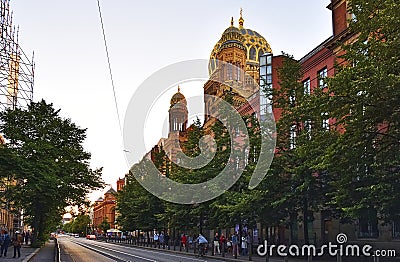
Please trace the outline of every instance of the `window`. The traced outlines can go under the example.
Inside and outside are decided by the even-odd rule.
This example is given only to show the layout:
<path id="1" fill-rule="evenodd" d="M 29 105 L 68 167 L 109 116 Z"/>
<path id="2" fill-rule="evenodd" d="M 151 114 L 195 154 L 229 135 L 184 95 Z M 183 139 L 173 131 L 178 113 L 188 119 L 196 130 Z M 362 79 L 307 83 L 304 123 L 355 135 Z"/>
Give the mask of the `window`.
<path id="1" fill-rule="evenodd" d="M 330 129 L 329 120 L 328 113 L 326 112 L 322 113 L 321 112 L 322 122 L 322 128 L 326 130 L 329 130 Z"/>
<path id="2" fill-rule="evenodd" d="M 294 107 L 295 103 L 296 98 L 294 90 L 293 89 L 289 95 L 289 102 L 292 107 L 293 105 Z"/>
<path id="3" fill-rule="evenodd" d="M 232 64 L 228 63 L 227 68 L 227 80 L 231 80 L 233 79 L 233 75 L 232 75 L 233 73 Z"/>
<path id="4" fill-rule="evenodd" d="M 327 69 L 326 67 L 322 69 L 322 70 L 318 72 L 318 87 L 322 89 L 326 88 L 327 87 L 326 83 L 327 73 Z"/>
<path id="5" fill-rule="evenodd" d="M 252 60 L 256 60 L 256 49 L 253 47 L 252 46 L 249 52 L 249 59 Z"/>
<path id="6" fill-rule="evenodd" d="M 379 234 L 378 231 L 378 225 L 377 214 L 375 210 L 373 209 L 367 209 L 363 210 L 361 215 L 359 219 L 359 232 L 358 237 L 361 238 L 377 238 Z"/>
<path id="7" fill-rule="evenodd" d="M 310 78 L 307 78 L 304 82 L 303 80 L 304 93 L 305 95 L 309 95 L 310 93 Z"/>
<path id="8" fill-rule="evenodd" d="M 289 144 L 290 149 L 294 149 L 296 147 L 295 143 L 296 145 L 296 125 L 292 125 L 291 129 L 290 130 L 290 146 Z"/>
<path id="9" fill-rule="evenodd" d="M 311 120 L 306 120 L 304 123 L 304 128 L 308 139 L 311 139 L 311 133 L 312 125 Z"/>
<path id="10" fill-rule="evenodd" d="M 239 80 L 241 79 L 241 70 L 240 65 L 238 62 L 236 65 L 236 80 L 240 81 Z"/>
<path id="11" fill-rule="evenodd" d="M 267 73 L 266 71 L 267 74 L 272 74 L 272 65 L 268 65 L 266 69 L 267 69 Z"/>
<path id="12" fill-rule="evenodd" d="M 351 13 L 351 18 L 353 22 L 357 22 L 357 18 L 355 14 L 353 13 Z"/>

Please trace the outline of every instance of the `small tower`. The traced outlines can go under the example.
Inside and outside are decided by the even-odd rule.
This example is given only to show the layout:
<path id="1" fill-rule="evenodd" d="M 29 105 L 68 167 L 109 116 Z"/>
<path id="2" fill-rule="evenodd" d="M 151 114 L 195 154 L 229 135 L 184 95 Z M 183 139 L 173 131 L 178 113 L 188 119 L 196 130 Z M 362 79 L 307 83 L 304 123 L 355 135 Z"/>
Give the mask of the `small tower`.
<path id="1" fill-rule="evenodd" d="M 244 20 L 242 15 L 243 13 L 243 11 L 241 7 L 240 12 L 239 25 L 239 29 L 243 29 Z"/>
<path id="2" fill-rule="evenodd" d="M 179 86 L 178 87 L 178 92 L 173 95 L 170 102 L 169 117 L 169 132 L 181 132 L 186 131 L 188 120 L 188 116 L 187 103 L 185 98 L 181 92 Z"/>

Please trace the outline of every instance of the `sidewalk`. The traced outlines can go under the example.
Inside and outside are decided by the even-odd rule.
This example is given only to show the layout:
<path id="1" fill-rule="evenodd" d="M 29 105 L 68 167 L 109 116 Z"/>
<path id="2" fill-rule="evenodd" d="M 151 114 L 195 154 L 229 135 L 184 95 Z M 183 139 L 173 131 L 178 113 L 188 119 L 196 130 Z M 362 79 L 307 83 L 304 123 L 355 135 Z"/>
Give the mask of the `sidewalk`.
<path id="1" fill-rule="evenodd" d="M 25 247 L 21 248 L 21 259 L 23 260 L 16 260 L 14 261 L 31 262 L 54 262 L 55 260 L 55 241 L 53 240 L 48 241 L 50 242 L 46 242 L 45 246 L 41 248 L 35 248 Z M 27 251 L 23 253 L 24 248 Z"/>
<path id="2" fill-rule="evenodd" d="M 4 256 L 0 257 L 0 261 L 28 261 L 28 260 L 34 253 L 39 251 L 39 249 L 33 248 L 27 245 L 22 245 L 21 250 L 21 254 L 20 258 L 13 258 L 14 252 L 14 248 L 11 244 L 8 249 L 7 251 L 7 255 L 5 258 Z"/>

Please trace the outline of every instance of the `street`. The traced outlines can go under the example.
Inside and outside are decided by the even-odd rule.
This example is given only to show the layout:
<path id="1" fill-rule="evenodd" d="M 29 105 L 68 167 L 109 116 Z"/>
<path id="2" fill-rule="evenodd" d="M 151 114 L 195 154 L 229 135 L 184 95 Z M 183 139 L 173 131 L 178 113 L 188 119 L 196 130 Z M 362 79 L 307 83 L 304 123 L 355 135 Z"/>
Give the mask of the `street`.
<path id="1" fill-rule="evenodd" d="M 65 262 L 76 261 L 82 262 L 87 261 L 97 261 L 101 262 L 118 261 L 142 261 L 151 262 L 190 261 L 221 261 L 216 259 L 205 259 L 199 258 L 189 255 L 177 254 L 154 250 L 150 250 L 128 246 L 119 245 L 103 242 L 93 241 L 82 238 L 60 237 L 59 242 L 61 250 L 61 261 Z"/>

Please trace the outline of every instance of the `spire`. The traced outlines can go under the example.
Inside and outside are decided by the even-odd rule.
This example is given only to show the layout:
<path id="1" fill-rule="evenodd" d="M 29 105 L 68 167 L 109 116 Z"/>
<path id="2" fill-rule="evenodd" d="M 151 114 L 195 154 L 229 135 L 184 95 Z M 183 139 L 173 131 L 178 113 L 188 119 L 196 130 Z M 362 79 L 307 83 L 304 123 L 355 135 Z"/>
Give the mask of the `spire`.
<path id="1" fill-rule="evenodd" d="M 242 8 L 240 8 L 240 12 L 239 25 L 239 29 L 242 29 L 243 27 L 244 20 L 242 16 L 242 12 L 243 12 Z"/>
<path id="2" fill-rule="evenodd" d="M 235 25 L 234 24 L 234 20 L 232 16 L 231 21 L 231 26 Z"/>
<path id="3" fill-rule="evenodd" d="M 178 92 L 180 92 L 180 88 L 178 84 Z"/>

